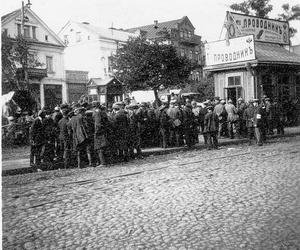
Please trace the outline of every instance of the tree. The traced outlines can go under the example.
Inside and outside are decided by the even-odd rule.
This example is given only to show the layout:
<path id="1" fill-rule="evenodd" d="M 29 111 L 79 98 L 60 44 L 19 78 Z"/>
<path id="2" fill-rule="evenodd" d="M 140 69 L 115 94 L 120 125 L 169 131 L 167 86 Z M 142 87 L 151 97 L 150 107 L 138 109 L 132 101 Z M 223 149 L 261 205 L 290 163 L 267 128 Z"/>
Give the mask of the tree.
<path id="1" fill-rule="evenodd" d="M 114 69 L 116 77 L 126 84 L 126 86 L 130 91 L 137 90 L 152 89 L 154 92 L 156 100 L 158 101 L 158 89 L 161 87 L 167 88 L 168 87 L 179 87 L 185 84 L 193 67 L 192 63 L 185 57 L 178 56 L 174 47 L 157 41 L 153 41 L 151 42 L 142 37 L 132 38 L 125 45 L 118 49 L 116 54 L 112 58 L 112 68 Z"/>
<path id="2" fill-rule="evenodd" d="M 300 5 L 297 5 L 290 7 L 291 6 L 287 3 L 282 5 L 282 8 L 284 12 L 285 13 L 279 14 L 279 18 L 282 20 L 290 22 L 291 21 L 296 20 L 300 20 Z M 292 37 L 297 33 L 297 29 L 290 27 L 289 30 L 290 37 Z"/>
<path id="3" fill-rule="evenodd" d="M 273 8 L 273 6 L 269 4 L 270 0 L 246 0 L 240 3 L 231 4 L 230 7 L 232 10 L 239 11 L 248 15 L 255 15 L 255 16 L 267 18 L 270 11 L 271 12 Z"/>
<path id="4" fill-rule="evenodd" d="M 15 39 L 11 38 L 4 32 L 2 32 L 2 43 L 1 47 L 2 57 L 2 92 L 5 93 L 9 91 L 14 91 L 19 90 L 23 91 L 25 90 L 29 90 L 28 73 L 27 73 L 29 68 L 34 68 L 42 66 L 43 64 L 39 62 L 38 58 L 30 53 L 30 44 L 26 39 L 21 36 L 16 37 Z"/>

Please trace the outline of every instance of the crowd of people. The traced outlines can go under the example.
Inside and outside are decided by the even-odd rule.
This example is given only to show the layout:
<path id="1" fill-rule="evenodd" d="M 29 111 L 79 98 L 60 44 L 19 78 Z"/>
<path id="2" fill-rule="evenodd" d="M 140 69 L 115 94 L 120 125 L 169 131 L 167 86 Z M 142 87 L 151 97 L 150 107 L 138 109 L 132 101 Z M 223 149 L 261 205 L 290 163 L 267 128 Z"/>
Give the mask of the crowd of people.
<path id="1" fill-rule="evenodd" d="M 88 103 L 84 102 L 71 105 L 63 104 L 53 110 L 44 108 L 38 112 L 38 117 L 33 120 L 30 130 L 30 143 L 31 147 L 30 158 L 31 166 L 38 167 L 43 162 L 53 164 L 59 161 L 66 169 L 73 166 L 82 167 L 86 165 L 93 166 L 105 166 L 112 163 L 129 160 L 135 158 L 142 157 L 142 148 L 149 147 L 191 147 L 199 142 L 199 135 L 203 134 L 204 142 L 209 150 L 218 148 L 218 139 L 224 137 L 233 138 L 249 137 L 249 144 L 255 143 L 260 146 L 266 139 L 266 135 L 273 134 L 276 128 L 278 134 L 284 134 L 284 122 L 285 116 L 283 108 L 276 100 L 272 101 L 265 96 L 261 101 L 254 99 L 246 103 L 243 99 L 239 98 L 236 107 L 230 99 L 226 101 L 216 97 L 213 101 L 209 100 L 202 103 L 187 99 L 182 104 L 175 98 L 168 101 L 164 101 L 158 106 L 149 103 L 123 102 L 114 103 L 110 110 L 98 102 Z"/>

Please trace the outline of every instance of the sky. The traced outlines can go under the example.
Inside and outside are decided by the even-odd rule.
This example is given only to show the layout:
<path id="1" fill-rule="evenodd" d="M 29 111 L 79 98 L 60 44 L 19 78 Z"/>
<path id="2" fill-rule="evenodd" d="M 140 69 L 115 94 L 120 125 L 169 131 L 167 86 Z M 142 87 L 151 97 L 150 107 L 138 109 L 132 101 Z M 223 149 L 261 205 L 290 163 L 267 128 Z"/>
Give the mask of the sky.
<path id="1" fill-rule="evenodd" d="M 241 2 L 241 0 L 31 0 L 32 5 L 31 8 L 54 32 L 58 33 L 63 26 L 70 20 L 78 21 L 82 22 L 85 21 L 97 26 L 103 27 L 128 28 L 146 25 L 154 23 L 154 19 L 160 22 L 179 19 L 186 15 L 190 20 L 196 29 L 195 34 L 202 36 L 202 40 L 211 41 L 220 40 L 220 36 L 226 13 L 231 3 Z M 21 0 L 0 0 L 0 15 L 4 15 L 21 7 Z M 270 2 L 273 6 L 273 10 L 269 16 L 271 18 L 276 18 L 281 11 L 282 4 L 287 3 L 291 5 L 299 4 L 299 0 L 271 0 Z M 294 21 L 289 25 L 299 30 L 298 33 L 292 41 L 294 45 L 300 44 L 300 21 Z M 23 1 L 27 4 L 27 0 Z"/>

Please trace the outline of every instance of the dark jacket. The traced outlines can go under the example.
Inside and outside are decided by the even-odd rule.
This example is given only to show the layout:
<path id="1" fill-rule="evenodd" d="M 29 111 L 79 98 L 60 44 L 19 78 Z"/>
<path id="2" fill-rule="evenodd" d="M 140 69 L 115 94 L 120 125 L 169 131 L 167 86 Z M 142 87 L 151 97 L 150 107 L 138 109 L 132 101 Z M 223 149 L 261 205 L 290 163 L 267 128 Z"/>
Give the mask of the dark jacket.
<path id="1" fill-rule="evenodd" d="M 250 106 L 246 108 L 243 114 L 243 118 L 246 122 L 246 127 L 250 128 L 253 127 L 254 127 L 254 106 L 251 104 Z"/>
<path id="2" fill-rule="evenodd" d="M 59 120 L 58 124 L 59 134 L 59 139 L 64 141 L 68 142 L 70 141 L 70 137 L 68 132 L 67 125 L 69 121 L 70 120 L 66 117 L 63 117 L 63 118 Z"/>
<path id="3" fill-rule="evenodd" d="M 219 117 L 214 112 L 210 112 L 206 114 L 204 120 L 204 133 L 216 132 L 218 131 L 219 121 Z"/>
<path id="4" fill-rule="evenodd" d="M 68 130 L 72 135 L 73 143 L 73 147 L 75 150 L 77 146 L 82 143 L 85 142 L 88 137 L 86 130 L 85 126 L 84 128 L 84 123 L 83 116 L 80 114 L 77 115 L 72 117 L 69 122 L 68 125 Z"/>
<path id="5" fill-rule="evenodd" d="M 36 145 L 41 145 L 45 143 L 45 139 L 44 126 L 42 121 L 38 116 L 37 119 L 36 117 L 32 123 L 30 130 L 30 138 L 33 144 Z"/>
<path id="6" fill-rule="evenodd" d="M 106 112 L 96 109 L 93 114 L 94 122 L 94 148 L 97 150 L 108 146 L 108 133 L 109 121 Z"/>

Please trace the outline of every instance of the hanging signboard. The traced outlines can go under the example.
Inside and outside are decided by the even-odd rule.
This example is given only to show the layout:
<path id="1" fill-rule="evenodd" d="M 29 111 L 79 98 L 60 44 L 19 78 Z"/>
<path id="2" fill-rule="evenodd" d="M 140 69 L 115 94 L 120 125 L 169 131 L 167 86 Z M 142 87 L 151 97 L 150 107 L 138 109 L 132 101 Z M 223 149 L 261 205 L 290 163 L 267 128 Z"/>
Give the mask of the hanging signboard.
<path id="1" fill-rule="evenodd" d="M 247 36 L 239 37 L 227 40 L 222 40 L 209 43 L 205 45 L 206 61 L 206 66 L 210 66 L 228 63 L 231 63 L 247 61 L 255 59 L 254 40 L 253 35 L 249 35 Z"/>
<path id="2" fill-rule="evenodd" d="M 288 22 L 271 19 L 263 18 L 231 12 L 227 12 L 227 21 L 226 25 L 228 32 L 229 38 L 237 37 L 241 36 L 250 35 L 254 35 L 254 39 L 257 41 L 273 43 L 288 45 L 289 43 L 289 26 Z"/>

